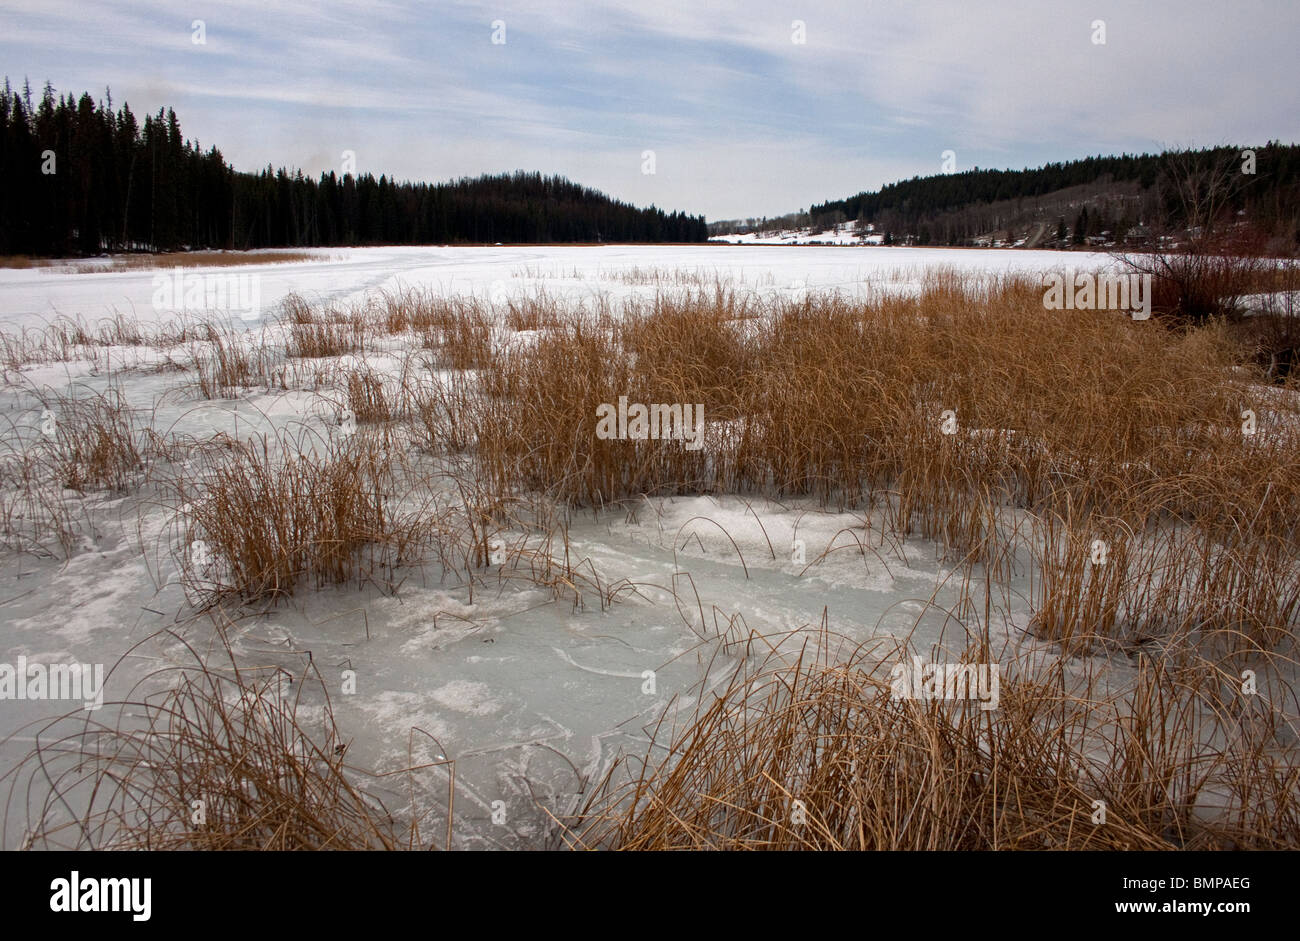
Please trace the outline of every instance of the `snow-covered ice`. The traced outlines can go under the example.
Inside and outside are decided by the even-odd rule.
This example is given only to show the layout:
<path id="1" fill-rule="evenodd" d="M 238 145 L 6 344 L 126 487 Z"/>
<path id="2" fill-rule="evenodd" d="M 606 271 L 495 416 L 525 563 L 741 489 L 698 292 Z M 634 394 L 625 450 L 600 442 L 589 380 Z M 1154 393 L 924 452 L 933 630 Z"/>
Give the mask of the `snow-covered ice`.
<path id="1" fill-rule="evenodd" d="M 666 708 L 691 709 L 706 675 L 724 676 L 751 630 L 770 635 L 827 622 L 854 644 L 908 638 L 919 648 L 966 644 L 959 624 L 945 613 L 959 602 L 950 564 L 920 539 L 887 546 L 870 517 L 790 502 L 780 505 L 723 497 L 649 499 L 637 513 L 575 514 L 569 532 L 571 554 L 604 585 L 636 585 L 610 607 L 589 596 L 580 607 L 543 589 L 507 580 L 474 594 L 425 570 L 412 571 L 394 596 L 356 586 L 302 591 L 292 602 L 233 622 L 226 632 L 243 661 L 298 672 L 307 657 L 322 673 L 352 764 L 381 772 L 429 763 L 422 773 L 428 794 L 446 793 L 445 762 L 456 761 L 457 846 L 536 846 L 552 813 L 563 814 L 620 749 L 643 749 L 652 723 Z M 859 295 L 878 288 L 914 289 L 928 268 L 997 273 L 1104 267 L 1108 256 L 1027 251 L 704 245 L 698 246 L 328 248 L 314 261 L 230 269 L 258 277 L 262 310 L 270 313 L 290 291 L 311 300 L 347 304 L 377 292 L 416 287 L 483 297 L 546 294 L 572 300 L 654 294 L 667 272 L 689 272 L 757 291 L 798 289 Z M 89 497 L 83 549 L 64 562 L 5 552 L 0 557 L 0 659 L 74 660 L 111 666 L 107 700 L 128 699 L 136 682 L 160 667 L 186 661 L 180 639 L 204 647 L 213 627 L 205 618 L 177 625 L 187 601 L 164 550 L 172 511 L 139 499 Z M 117 377 L 130 404 L 148 412 L 155 427 L 183 435 L 241 434 L 311 417 L 310 393 L 254 394 L 230 401 L 197 401 L 156 352 L 125 349 L 115 362 L 133 365 Z M 0 330 L 40 327 L 62 314 L 91 323 L 119 312 L 157 323 L 175 315 L 153 307 L 154 271 L 74 273 L 55 267 L 0 271 Z M 105 386 L 97 364 L 73 361 L 28 367 L 0 392 L 0 405 L 13 420 L 32 405 L 27 389 Z M 35 721 L 66 712 L 66 702 L 0 703 L 0 769 L 9 769 L 31 747 Z M 1029 617 L 1021 592 L 1009 591 L 992 618 L 996 641 L 1018 644 Z M 404 782 L 375 785 L 400 812 L 409 798 Z M 356 672 L 356 693 L 342 695 L 337 687 L 344 670 Z M 494 801 L 505 801 L 507 824 L 491 823 Z M 790 545 L 802 539 L 805 559 L 792 562 Z M 22 835 L 9 827 L 7 849 Z"/>
<path id="2" fill-rule="evenodd" d="M 917 285 L 925 271 L 941 266 L 965 272 L 1040 272 L 1048 270 L 1102 268 L 1112 262 L 1106 254 L 1044 251 L 877 247 L 827 247 L 709 244 L 696 246 L 658 245 L 461 247 L 402 247 L 307 250 L 320 261 L 238 266 L 225 271 L 258 276 L 261 310 L 270 312 L 291 291 L 313 301 L 346 303 L 374 292 L 419 287 L 489 298 L 495 290 L 509 297 L 528 296 L 540 288 L 555 297 L 579 299 L 605 295 L 615 299 L 634 294 L 650 294 L 667 286 L 652 279 L 655 274 L 678 271 L 731 281 L 738 287 L 782 289 L 798 284 L 810 291 L 859 295 L 882 285 Z M 169 271 L 132 270 L 75 274 L 55 267 L 0 270 L 0 330 L 39 326 L 60 315 L 77 316 L 91 323 L 119 312 L 147 322 L 174 315 L 154 309 L 155 275 Z M 194 267 L 192 274 L 212 274 L 223 269 Z"/>

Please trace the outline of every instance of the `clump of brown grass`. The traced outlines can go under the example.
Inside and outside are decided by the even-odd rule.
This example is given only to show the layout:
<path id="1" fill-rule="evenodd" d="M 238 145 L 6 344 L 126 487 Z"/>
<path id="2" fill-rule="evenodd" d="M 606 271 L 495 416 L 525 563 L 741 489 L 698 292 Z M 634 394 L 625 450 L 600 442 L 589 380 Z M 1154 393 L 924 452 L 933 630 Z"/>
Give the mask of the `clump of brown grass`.
<path id="1" fill-rule="evenodd" d="M 714 288 L 727 283 L 727 279 L 718 271 L 693 270 L 655 266 L 642 267 L 637 265 L 627 268 L 622 268 L 611 273 L 610 277 L 627 285 L 650 285 L 667 288 L 690 288 L 701 289 Z"/>
<path id="2" fill-rule="evenodd" d="M 356 327 L 342 323 L 319 322 L 306 324 L 292 323 L 290 338 L 286 351 L 288 356 L 298 358 L 333 358 L 360 351 L 363 347 L 362 337 Z"/>
<path id="3" fill-rule="evenodd" d="M 289 368 L 282 355 L 269 344 L 265 333 L 239 332 L 227 327 L 213 327 L 202 342 L 194 344 L 191 355 L 197 375 L 197 384 L 201 395 L 207 399 L 237 398 L 243 390 L 255 387 L 287 386 Z"/>
<path id="4" fill-rule="evenodd" d="M 394 292 L 385 292 L 380 295 L 377 306 L 379 320 L 385 332 L 395 334 L 411 331 L 418 333 L 446 322 L 447 310 L 444 299 L 430 290 L 415 288 L 409 288 Z"/>
<path id="5" fill-rule="evenodd" d="M 26 365 L 87 360 L 97 365 L 111 355 L 113 347 L 153 348 L 162 351 L 184 344 L 212 340 L 222 329 L 210 322 L 183 316 L 163 323 L 153 324 L 141 322 L 137 317 L 119 312 L 92 325 L 77 317 L 60 316 L 42 327 L 25 327 L 17 331 L 0 331 L 0 366 L 16 372 Z"/>
<path id="6" fill-rule="evenodd" d="M 506 304 L 505 323 L 513 331 L 532 331 L 548 329 L 560 326 L 566 318 L 565 309 L 558 299 L 550 297 L 543 290 L 529 296 L 509 299 Z"/>
<path id="7" fill-rule="evenodd" d="M 119 385 L 109 385 L 102 393 L 82 386 L 65 394 L 43 390 L 32 393 L 38 404 L 20 423 L 10 422 L 0 437 L 0 545 L 43 556 L 67 556 L 73 552 L 88 521 L 85 494 L 105 491 L 115 497 L 130 492 L 143 483 L 155 442 L 143 418 L 127 402 Z"/>
<path id="8" fill-rule="evenodd" d="M 716 421 L 725 421 L 740 417 L 744 409 L 745 378 L 755 370 L 750 358 L 756 352 L 748 341 L 750 308 L 747 298 L 719 287 L 714 293 L 701 292 L 675 296 L 660 295 L 650 302 L 630 301 L 615 332 L 622 355 L 634 361 L 632 380 L 640 397 L 631 401 L 709 403 Z"/>
<path id="9" fill-rule="evenodd" d="M 457 298 L 447 303 L 442 321 L 423 329 L 422 344 L 436 353 L 442 365 L 449 369 L 462 370 L 485 368 L 491 362 L 493 353 L 492 339 L 495 317 L 490 307 L 472 298 Z"/>
<path id="10" fill-rule="evenodd" d="M 410 333 L 421 348 L 434 351 L 440 365 L 453 369 L 471 369 L 483 367 L 491 357 L 496 314 L 491 304 L 474 297 L 441 295 L 430 289 L 408 289 L 401 292 L 381 295 L 375 310 L 367 316 L 388 334 Z M 553 306 L 542 294 L 537 300 L 512 302 L 505 316 L 511 317 L 509 310 L 517 310 L 520 316 L 546 317 Z"/>
<path id="11" fill-rule="evenodd" d="M 10 426 L 0 440 L 0 546 L 43 557 L 67 557 L 77 547 L 80 515 L 75 500 L 69 498 L 60 485 L 51 479 L 49 461 L 24 443 L 30 436 Z"/>
<path id="12" fill-rule="evenodd" d="M 563 329 L 541 333 L 533 344 L 505 349 L 492 360 L 482 382 L 483 394 L 471 407 L 481 474 L 497 492 L 536 489 L 557 495 L 561 499 L 602 505 L 631 494 L 691 491 L 706 487 L 703 451 L 686 451 L 684 441 L 645 441 L 597 440 L 594 434 L 594 416 L 598 405 L 617 402 L 620 395 L 628 395 L 632 401 L 653 402 L 628 357 L 621 351 L 614 323 L 606 318 L 573 317 Z"/>
<path id="13" fill-rule="evenodd" d="M 29 363 L 65 362 L 77 359 L 95 359 L 100 345 L 92 328 L 79 319 L 60 316 L 41 328 L 24 327 L 16 333 L 6 331 L 0 334 L 5 365 L 8 369 L 17 370 Z"/>
<path id="14" fill-rule="evenodd" d="M 1224 659 L 1276 649 L 1291 636 L 1290 628 L 1300 615 L 1300 569 L 1290 542 L 1269 531 L 1240 533 L 1224 539 L 1199 528 L 1147 520 L 1132 528 L 1127 520 L 1091 516 L 1083 525 L 1051 515 L 1042 524 L 1039 542 L 1046 548 L 1039 563 L 1041 593 L 1034 625 L 1037 635 L 1060 641 L 1067 650 L 1087 653 L 1100 643 L 1131 649 L 1147 641 L 1195 638 L 1203 651 Z"/>
<path id="15" fill-rule="evenodd" d="M 84 711 L 49 723 L 37 731 L 35 745 L 26 759 L 3 775 L 9 781 L 7 824 L 16 798 L 22 801 L 23 848 L 185 850 L 347 850 L 412 848 L 418 832 L 412 829 L 406 840 L 378 800 L 361 791 L 344 762 L 346 743 L 340 739 L 322 678 L 309 662 L 297 676 L 279 666 L 271 670 L 241 669 L 225 644 L 225 664 L 207 665 L 191 647 L 194 663 L 153 674 L 122 701 L 104 704 L 114 725 Z M 67 820 L 70 795 L 80 809 Z"/>
<path id="16" fill-rule="evenodd" d="M 481 402 L 477 393 L 478 385 L 472 378 L 459 371 L 440 373 L 433 364 L 426 361 L 417 363 L 402 376 L 402 396 L 412 417 L 412 431 L 415 442 L 426 452 L 437 455 L 465 452 L 477 437 L 477 425 Z"/>
<path id="17" fill-rule="evenodd" d="M 124 492 L 144 469 L 141 432 L 133 411 L 127 403 L 120 387 L 112 386 L 102 393 L 87 392 L 71 395 L 52 394 L 42 399 L 42 431 L 38 446 L 44 446 L 60 486 L 77 491 L 107 490 L 117 493 Z"/>
<path id="18" fill-rule="evenodd" d="M 428 510 L 427 490 L 403 470 L 386 435 L 361 429 L 347 436 L 337 428 L 327 440 L 310 430 L 256 436 L 204 452 L 196 475 L 181 477 L 171 485 L 184 527 L 185 569 L 190 585 L 212 599 L 233 596 L 243 601 L 284 599 L 304 582 L 318 586 L 348 582 L 391 584 L 394 570 L 419 562 L 437 533 L 438 521 Z"/>
<path id="19" fill-rule="evenodd" d="M 909 699 L 896 696 L 889 674 L 891 658 L 861 648 L 849 658 L 828 665 L 808 650 L 793 663 L 773 657 L 757 668 L 742 666 L 678 730 L 661 727 L 644 759 L 620 758 L 571 822 L 565 839 L 571 846 L 627 849 L 1012 850 L 1293 848 L 1300 823 L 1300 778 L 1275 739 L 1281 721 L 1276 710 L 1252 711 L 1239 696 L 1223 704 L 1205 698 L 1213 678 L 1201 662 L 1145 661 L 1125 694 L 1106 694 L 1090 680 L 1078 681 L 1061 661 L 1002 676 L 997 708 L 986 712 L 978 699 Z M 972 647 L 953 662 L 987 663 L 987 651 Z M 1094 818 L 1104 804 L 1104 824 Z"/>
<path id="20" fill-rule="evenodd" d="M 367 423 L 384 422 L 392 420 L 394 416 L 393 404 L 383 376 L 367 367 L 346 369 L 344 379 L 348 408 L 358 422 Z"/>

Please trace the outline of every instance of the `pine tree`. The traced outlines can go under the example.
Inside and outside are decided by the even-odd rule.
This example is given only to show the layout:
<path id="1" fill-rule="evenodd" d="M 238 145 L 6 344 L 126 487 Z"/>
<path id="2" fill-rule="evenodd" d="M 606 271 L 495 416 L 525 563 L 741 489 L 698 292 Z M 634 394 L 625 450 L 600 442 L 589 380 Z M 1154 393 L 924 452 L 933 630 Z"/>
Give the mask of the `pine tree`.
<path id="1" fill-rule="evenodd" d="M 18 94 L 6 78 L 0 100 L 0 187 L 0 253 L 18 254 L 207 248 L 483 241 L 649 240 L 702 241 L 708 236 L 705 218 L 622 203 L 562 178 L 523 173 L 467 179 L 436 185 L 398 182 L 386 176 L 336 177 L 332 171 L 312 181 L 299 170 L 266 168 L 258 173 L 238 173 L 225 162 L 219 149 L 184 140 L 175 110 L 161 109 L 139 125 L 126 102 L 115 112 L 110 91 L 99 104 L 87 94 L 58 96 L 48 82 L 35 109 L 29 83 Z M 57 172 L 41 173 L 46 151 L 52 151 Z"/>

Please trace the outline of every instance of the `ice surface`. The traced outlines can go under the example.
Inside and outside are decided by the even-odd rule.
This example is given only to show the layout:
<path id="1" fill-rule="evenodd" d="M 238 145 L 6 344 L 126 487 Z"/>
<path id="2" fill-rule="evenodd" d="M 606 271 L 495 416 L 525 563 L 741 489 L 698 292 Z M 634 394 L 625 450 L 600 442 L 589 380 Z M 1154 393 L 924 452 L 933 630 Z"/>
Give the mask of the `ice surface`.
<path id="1" fill-rule="evenodd" d="M 925 270 L 939 266 L 975 272 L 1039 271 L 1107 266 L 1112 260 L 1104 254 L 1006 250 L 858 247 L 831 250 L 805 247 L 708 244 L 699 246 L 623 245 L 600 246 L 408 247 L 312 250 L 322 261 L 237 266 L 224 271 L 258 276 L 261 310 L 271 312 L 290 291 L 312 300 L 346 303 L 372 292 L 418 286 L 488 298 L 498 289 L 508 296 L 528 296 L 540 287 L 554 296 L 582 299 L 605 293 L 612 297 L 652 293 L 663 285 L 629 283 L 618 276 L 623 273 L 679 270 L 734 280 L 739 286 L 786 288 L 800 281 L 810 291 L 866 292 L 872 282 L 917 283 Z M 92 323 L 115 313 L 132 314 L 147 322 L 175 315 L 153 309 L 155 272 L 140 269 L 100 273 L 70 273 L 58 268 L 0 269 L 0 329 L 38 326 L 62 315 L 79 316 Z M 191 273 L 211 274 L 224 269 L 194 268 Z"/>
<path id="2" fill-rule="evenodd" d="M 575 515 L 569 532 L 571 553 L 601 585 L 635 585 L 610 607 L 589 590 L 581 603 L 511 579 L 471 593 L 432 569 L 413 570 L 395 596 L 355 586 L 301 592 L 292 603 L 237 620 L 227 630 L 241 662 L 298 673 L 309 657 L 326 688 L 302 691 L 309 708 L 329 695 L 353 765 L 380 773 L 423 764 L 414 809 L 404 778 L 371 780 L 371 786 L 397 814 L 418 813 L 445 794 L 449 761 L 456 761 L 456 846 L 535 846 L 546 837 L 549 813 L 566 813 L 619 749 L 643 750 L 653 723 L 667 709 L 692 709 L 707 686 L 745 655 L 749 632 L 773 635 L 827 623 L 855 644 L 909 639 L 920 649 L 966 643 L 960 623 L 947 614 L 958 602 L 951 564 L 921 540 L 886 545 L 870 516 L 795 502 L 780 505 L 722 497 L 648 499 L 636 512 Z M 577 300 L 654 294 L 656 271 L 690 271 L 757 290 L 839 291 L 853 296 L 884 284 L 907 291 L 934 265 L 983 273 L 1108 265 L 1108 256 L 1027 251 L 703 245 L 654 246 L 330 249 L 318 261 L 237 268 L 259 277 L 261 309 L 268 314 L 291 291 L 313 301 L 350 302 L 378 292 L 420 287 L 479 296 L 547 294 Z M 182 640 L 204 650 L 212 641 L 211 621 L 181 619 L 187 603 L 166 545 L 174 515 L 146 500 L 92 495 L 86 500 L 87 545 L 65 562 L 0 553 L 0 660 L 69 658 L 113 667 L 106 698 L 128 699 L 136 683 L 161 666 L 186 661 Z M 184 376 L 151 368 L 164 360 L 156 351 L 128 348 L 110 358 L 129 402 L 149 412 L 154 427 L 204 438 L 220 431 L 235 435 L 314 419 L 312 394 L 251 392 L 238 400 L 207 402 L 183 392 Z M 175 315 L 152 308 L 153 271 L 83 273 L 37 268 L 0 271 L 0 328 L 17 332 L 66 314 L 93 323 L 118 311 L 156 322 Z M 11 415 L 31 406 L 29 388 L 105 388 L 103 365 L 76 361 L 27 367 L 0 392 L 0 406 Z M 33 721 L 66 712 L 66 703 L 0 702 L 0 769 L 8 770 L 32 745 Z M 993 642 L 1022 644 L 1029 613 L 1023 584 L 991 601 Z M 400 356 L 366 356 L 372 369 L 400 370 Z M 356 693 L 342 693 L 344 670 L 356 671 Z M 506 804 L 505 824 L 490 819 L 497 800 Z M 803 540 L 804 562 L 793 561 L 794 540 Z M 11 828 L 4 834 L 11 847 L 22 835 Z"/>

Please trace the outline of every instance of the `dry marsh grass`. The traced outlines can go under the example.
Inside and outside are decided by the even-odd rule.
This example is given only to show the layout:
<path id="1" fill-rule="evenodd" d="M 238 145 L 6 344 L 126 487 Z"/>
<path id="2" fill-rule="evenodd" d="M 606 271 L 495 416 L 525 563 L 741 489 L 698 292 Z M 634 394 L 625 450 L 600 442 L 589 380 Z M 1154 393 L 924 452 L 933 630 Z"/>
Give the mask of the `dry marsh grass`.
<path id="1" fill-rule="evenodd" d="M 346 370 L 342 383 L 346 390 L 347 409 L 360 423 L 379 423 L 391 421 L 396 417 L 397 402 L 392 384 L 385 377 L 365 366 Z"/>
<path id="2" fill-rule="evenodd" d="M 350 582 L 391 586 L 399 569 L 420 563 L 440 525 L 425 487 L 405 473 L 383 431 L 375 433 L 360 429 L 349 435 L 337 430 L 327 439 L 310 428 L 230 442 L 225 449 L 204 451 L 196 469 L 173 480 L 171 501 L 179 510 L 186 582 L 208 601 L 231 597 L 241 602 L 284 600 L 302 584 L 320 586 Z"/>
<path id="3" fill-rule="evenodd" d="M 1041 289 L 1011 282 L 984 300 L 930 291 L 920 299 L 863 307 L 831 298 L 803 304 L 779 303 L 756 317 L 707 295 L 636 311 L 622 321 L 572 319 L 535 343 L 496 358 L 484 380 L 486 392 L 531 403 L 538 430 L 514 449 L 525 453 L 548 436 L 551 413 L 575 411 L 577 394 L 556 398 L 560 384 L 574 382 L 596 403 L 624 393 L 633 401 L 698 401 L 718 423 L 741 418 L 746 434 L 719 440 L 713 486 L 728 493 L 764 489 L 853 498 L 882 473 L 937 455 L 942 411 L 952 409 L 960 430 L 950 443 L 961 448 L 963 465 L 992 454 L 995 465 L 1013 476 L 1023 502 L 1062 501 L 1067 493 L 1102 506 L 1117 502 L 1113 487 L 1093 484 L 1087 471 L 1100 465 L 1141 476 L 1143 459 L 1188 461 L 1184 450 L 1217 442 L 1219 452 L 1241 444 L 1221 434 L 1238 426 L 1240 410 L 1261 402 L 1258 392 L 1230 383 L 1229 367 L 1237 360 L 1229 339 L 1208 329 L 1179 336 L 1116 318 L 1063 318 L 1041 308 Z M 592 434 L 583 449 L 542 476 L 561 481 L 574 466 L 597 474 L 603 462 L 587 460 L 600 446 Z M 647 441 L 611 454 L 612 458 L 662 446 Z M 585 406 L 580 417 L 595 423 Z"/>
<path id="4" fill-rule="evenodd" d="M 47 267 L 54 263 L 52 260 L 43 258 L 24 255 L 1 255 L 0 260 L 0 268 L 19 269 L 29 269 L 35 267 Z"/>
<path id="5" fill-rule="evenodd" d="M 1063 850 L 1276 849 L 1294 846 L 1300 827 L 1300 774 L 1278 743 L 1279 715 L 1267 707 L 1247 712 L 1206 699 L 1213 676 L 1194 655 L 1186 662 L 1144 661 L 1126 702 L 1056 662 L 1002 680 L 997 708 L 986 712 L 978 699 L 914 700 L 894 696 L 886 663 L 861 648 L 840 663 L 823 663 L 809 650 L 793 662 L 776 657 L 737 670 L 679 731 L 662 733 L 655 749 L 617 762 L 569 824 L 564 838 L 571 847 L 635 850 Z M 959 661 L 985 663 L 989 652 L 972 647 Z M 1104 804 L 1104 826 L 1093 818 Z"/>
<path id="6" fill-rule="evenodd" d="M 114 349 L 124 347 L 165 352 L 183 345 L 212 340 L 223 328 L 206 321 L 184 316 L 162 323 L 147 323 L 132 315 L 118 313 L 92 324 L 78 318 L 60 316 L 40 328 L 25 327 L 17 331 L 0 331 L 0 368 L 16 373 L 28 365 L 72 362 L 82 359 L 106 367 L 113 365 L 109 358 Z"/>
<path id="7" fill-rule="evenodd" d="M 552 329 L 561 326 L 565 318 L 565 307 L 559 300 L 548 296 L 543 290 L 527 297 L 510 299 L 506 303 L 505 323 L 513 331 L 534 331 Z"/>
<path id="8" fill-rule="evenodd" d="M 119 387 L 111 385 L 101 393 L 84 387 L 64 394 L 44 390 L 31 393 L 36 405 L 21 422 L 10 421 L 0 436 L 0 545 L 42 556 L 67 556 L 77 547 L 85 519 L 83 499 L 88 493 L 104 492 L 113 498 L 134 489 L 144 478 L 152 448 L 146 418 L 128 405 Z"/>
<path id="9" fill-rule="evenodd" d="M 197 388 L 204 399 L 222 399 L 237 398 L 246 389 L 256 387 L 288 387 L 291 366 L 285 362 L 285 357 L 266 343 L 263 337 L 237 331 L 229 327 L 213 327 L 202 341 L 192 344 L 191 357 L 197 377 Z"/>
<path id="10" fill-rule="evenodd" d="M 291 389 L 309 378 L 332 415 L 348 413 L 357 427 L 326 420 L 209 446 L 164 486 L 163 503 L 178 514 L 172 542 L 191 597 L 203 606 L 278 602 L 305 588 L 345 583 L 393 590 L 411 570 L 430 563 L 476 591 L 489 576 L 543 586 L 580 608 L 593 595 L 604 609 L 628 590 L 571 555 L 565 520 L 574 508 L 623 510 L 649 495 L 726 494 L 791 499 L 874 515 L 891 543 L 923 535 L 969 584 L 1028 571 L 1032 634 L 1061 657 L 1009 678 L 995 714 L 968 703 L 898 703 L 864 651 L 838 662 L 750 660 L 685 725 L 660 729 L 644 762 L 618 764 L 567 831 L 570 845 L 633 848 L 1073 849 L 1295 847 L 1300 829 L 1294 705 L 1283 690 L 1250 702 L 1235 692 L 1243 669 L 1292 670 L 1300 601 L 1300 401 L 1292 380 L 1279 384 L 1240 329 L 1218 320 L 1182 328 L 1105 313 L 1046 311 L 1040 283 L 1003 275 L 971 279 L 950 271 L 928 275 L 918 296 L 786 298 L 687 279 L 687 291 L 587 310 L 542 295 L 496 304 L 409 290 L 342 312 L 290 296 L 279 324 L 254 334 L 188 325 L 166 335 L 189 343 L 203 397 L 234 397 L 244 388 Z M 84 488 L 128 487 L 147 455 L 129 410 L 110 397 L 65 408 L 78 436 L 9 462 L 4 493 L 33 496 L 36 478 Z M 283 807 L 230 797 L 228 817 L 248 825 L 248 842 L 228 828 L 205 846 L 321 847 L 331 814 L 346 846 L 397 845 L 328 766 L 312 792 L 257 791 L 278 802 L 303 801 L 305 817 L 268 836 Z M 602 440 L 595 435 L 596 408 L 625 396 L 632 402 L 703 405 L 707 425 L 700 451 L 673 440 Z M 161 337 L 122 321 L 96 330 L 67 321 L 0 349 L 7 363 L 69 359 L 105 345 Z M 1077 679 L 1068 658 L 1099 654 L 1134 661 L 1137 675 L 1121 694 Z M 245 684 L 223 687 L 209 676 L 187 681 L 173 714 L 243 702 Z M 292 735 L 267 740 L 242 730 L 282 777 L 305 746 Z M 185 746 L 201 754 L 226 754 L 225 724 L 202 720 Z M 188 845 L 164 808 L 155 827 L 130 831 L 148 845 Z M 71 511 L 57 501 L 45 507 L 44 532 L 69 532 Z M 401 369 L 386 373 L 366 360 L 397 348 Z M 8 530 L 22 531 L 27 509 L 1 503 Z M 1106 801 L 1108 826 L 1090 824 L 1094 800 Z M 166 751 L 156 767 L 178 773 L 184 763 Z M 138 754 L 168 746 L 159 727 Z M 807 822 L 790 824 L 792 800 L 807 808 Z M 962 656 L 987 661 L 986 646 Z"/>
<path id="11" fill-rule="evenodd" d="M 318 254 L 298 251 L 266 251 L 252 252 L 230 251 L 194 251 L 148 254 L 113 255 L 107 264 L 72 263 L 71 270 L 76 273 L 94 273 L 129 270 L 204 267 L 228 267 L 320 261 L 329 260 Z"/>
<path id="12" fill-rule="evenodd" d="M 479 478 L 498 494 L 541 492 L 569 506 L 612 505 L 644 495 L 703 492 L 815 497 L 825 505 L 883 508 L 894 533 L 934 539 L 949 557 L 1008 571 L 1027 528 L 1007 522 L 1008 512 L 1050 523 L 1052 538 L 1028 543 L 1045 576 L 1036 583 L 1040 635 L 1057 639 L 1123 637 L 1149 629 L 1231 631 L 1270 650 L 1294 628 L 1299 590 L 1295 562 L 1300 543 L 1300 406 L 1293 394 L 1272 395 L 1225 323 L 1175 330 L 1110 314 L 1065 316 L 1043 308 L 1041 285 L 1010 277 L 987 277 L 973 283 L 950 271 L 934 277 L 917 298 L 886 298 L 866 304 L 829 297 L 764 302 L 715 290 L 630 304 L 620 319 L 604 311 L 571 313 L 523 344 L 505 345 L 472 375 L 431 369 L 413 385 L 424 442 L 473 452 Z M 708 420 L 705 448 L 693 452 L 681 441 L 601 440 L 594 434 L 596 408 L 622 396 L 633 402 L 702 404 Z M 1136 567 L 1110 570 L 1126 600 L 1095 607 L 1085 583 L 1087 547 L 1108 532 Z M 453 313 L 474 326 L 481 313 L 463 307 Z M 1154 599 L 1157 611 L 1138 616 Z"/>
<path id="13" fill-rule="evenodd" d="M 92 850 L 363 850 L 417 848 L 418 830 L 403 835 L 380 803 L 357 785 L 358 776 L 345 766 L 346 744 L 339 735 L 322 678 L 309 662 L 297 675 L 279 666 L 271 670 L 241 668 L 227 645 L 207 660 L 189 647 L 190 663 L 154 673 L 122 701 L 104 704 L 108 720 L 73 714 L 35 729 L 37 744 L 27 759 L 1 777 L 10 786 L 4 829 L 22 825 L 24 848 Z M 85 794 L 84 807 L 69 821 L 67 795 Z M 303 703 L 304 687 L 310 686 L 323 705 Z"/>
<path id="14" fill-rule="evenodd" d="M 357 313 L 328 308 L 318 311 L 302 298 L 291 294 L 283 301 L 283 319 L 288 323 L 290 332 L 285 352 L 291 358 L 332 358 L 363 351 L 368 331 L 365 319 Z"/>
<path id="15" fill-rule="evenodd" d="M 492 341 L 498 313 L 489 302 L 470 296 L 444 296 L 429 290 L 408 289 L 402 292 L 382 295 L 376 310 L 362 319 L 376 321 L 387 334 L 413 334 L 418 346 L 433 351 L 447 368 L 459 370 L 481 368 L 491 359 L 493 349 Z M 512 302 L 507 308 L 508 316 L 524 316 L 523 311 L 532 311 L 531 315 L 540 317 L 548 305 L 543 302 L 530 302 L 516 307 Z"/>
<path id="16" fill-rule="evenodd" d="M 119 388 L 111 387 L 106 392 L 67 396 L 52 396 L 43 402 L 47 414 L 44 418 L 54 429 L 53 435 L 42 433 L 52 448 L 52 460 L 59 484 L 65 488 L 79 491 L 106 490 L 117 493 L 125 491 L 144 469 L 142 434 L 138 421 Z"/>
<path id="17" fill-rule="evenodd" d="M 22 435 L 7 427 L 0 456 L 0 545 L 11 550 L 48 558 L 68 557 L 78 547 L 83 518 L 77 503 L 51 478 L 49 463 L 32 450 L 21 446 Z"/>

